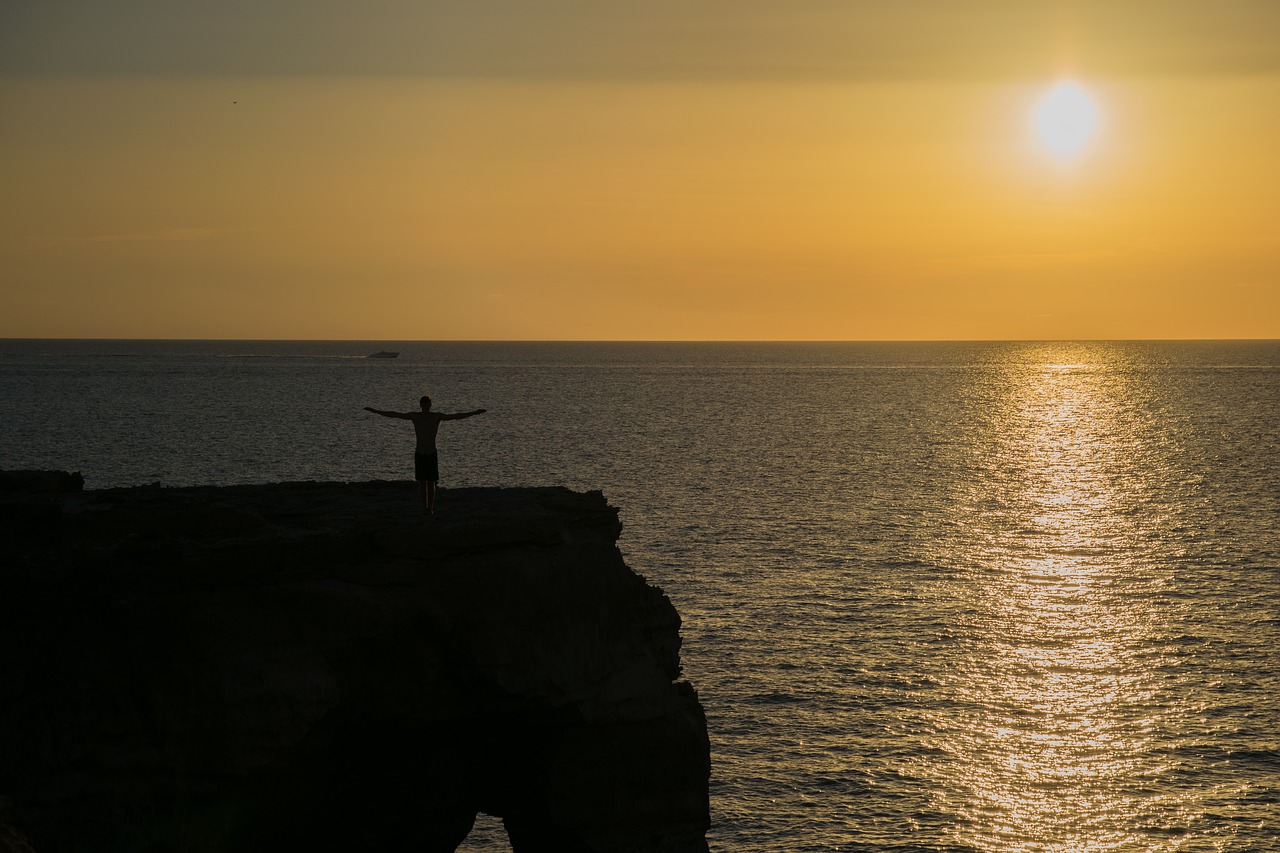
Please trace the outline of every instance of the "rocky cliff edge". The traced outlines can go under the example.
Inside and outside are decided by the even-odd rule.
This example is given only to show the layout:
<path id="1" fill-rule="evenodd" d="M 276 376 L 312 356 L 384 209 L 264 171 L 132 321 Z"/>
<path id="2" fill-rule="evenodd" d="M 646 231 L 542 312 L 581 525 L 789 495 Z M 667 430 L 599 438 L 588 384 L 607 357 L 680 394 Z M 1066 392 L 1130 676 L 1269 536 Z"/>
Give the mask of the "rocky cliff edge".
<path id="1" fill-rule="evenodd" d="M 514 851 L 678 853 L 707 850 L 709 751 L 705 719 L 692 686 L 679 680 L 679 617 L 665 594 L 628 569 L 617 548 L 618 514 L 601 495 L 555 488 L 443 490 L 437 517 L 423 521 L 411 482 L 293 483 L 254 486 L 81 491 L 75 477 L 52 478 L 0 476 L 0 684 L 0 848 L 28 843 L 37 851 L 453 851 L 481 811 L 503 818 Z"/>

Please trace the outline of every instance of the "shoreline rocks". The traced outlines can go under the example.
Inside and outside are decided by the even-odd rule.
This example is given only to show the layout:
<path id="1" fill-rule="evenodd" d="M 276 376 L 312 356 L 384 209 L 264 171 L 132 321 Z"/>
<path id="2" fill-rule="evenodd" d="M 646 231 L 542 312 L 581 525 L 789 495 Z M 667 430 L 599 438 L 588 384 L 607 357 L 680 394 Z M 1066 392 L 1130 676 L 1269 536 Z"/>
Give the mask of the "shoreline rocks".
<path id="1" fill-rule="evenodd" d="M 709 751 L 705 719 L 693 687 L 679 679 L 679 617 L 667 597 L 626 566 L 617 548 L 619 517 L 602 495 L 555 488 L 442 490 L 436 518 L 422 520 L 413 483 L 376 481 L 87 491 L 7 490 L 0 496 L 0 529 L 6 554 L 0 573 L 0 671 L 6 673 L 0 730 L 0 816 L 38 851 L 455 850 L 480 810 L 503 818 L 515 851 L 690 852 L 707 850 Z"/>

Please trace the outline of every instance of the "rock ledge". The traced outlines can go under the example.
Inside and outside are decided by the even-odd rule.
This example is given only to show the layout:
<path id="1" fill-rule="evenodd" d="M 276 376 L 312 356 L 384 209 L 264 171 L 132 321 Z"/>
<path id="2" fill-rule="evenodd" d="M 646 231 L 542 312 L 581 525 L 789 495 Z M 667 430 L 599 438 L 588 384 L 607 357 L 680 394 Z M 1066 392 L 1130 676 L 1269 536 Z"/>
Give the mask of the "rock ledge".
<path id="1" fill-rule="evenodd" d="M 677 853 L 707 850 L 709 751 L 705 720 L 693 688 L 679 679 L 679 618 L 666 596 L 627 568 L 617 548 L 618 514 L 601 495 L 555 488 L 442 490 L 436 518 L 420 519 L 412 482 L 302 483 L 231 487 L 139 488 L 90 491 L 9 488 L 0 493 L 0 663 L 6 696 L 0 706 L 0 849 L 16 830 L 38 851 L 455 850 L 480 810 L 503 818 L 514 851 Z"/>

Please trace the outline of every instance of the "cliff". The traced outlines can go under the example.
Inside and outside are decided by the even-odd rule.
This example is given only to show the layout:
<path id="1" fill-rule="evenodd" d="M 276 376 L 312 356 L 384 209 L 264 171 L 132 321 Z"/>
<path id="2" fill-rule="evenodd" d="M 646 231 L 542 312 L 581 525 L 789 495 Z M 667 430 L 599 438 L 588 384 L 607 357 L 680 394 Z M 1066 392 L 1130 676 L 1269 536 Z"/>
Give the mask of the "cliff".
<path id="1" fill-rule="evenodd" d="M 0 478 L 0 673 L 0 849 L 16 829 L 36 851 L 454 851 L 480 810 L 503 818 L 514 851 L 706 851 L 709 751 L 705 721 L 693 688 L 679 680 L 679 617 L 665 595 L 626 567 L 617 548 L 619 517 L 600 494 L 554 489 L 464 489 L 443 491 L 437 517 L 423 521 L 412 483 L 297 483 L 221 488 L 136 488 L 84 492 L 64 478 Z"/>

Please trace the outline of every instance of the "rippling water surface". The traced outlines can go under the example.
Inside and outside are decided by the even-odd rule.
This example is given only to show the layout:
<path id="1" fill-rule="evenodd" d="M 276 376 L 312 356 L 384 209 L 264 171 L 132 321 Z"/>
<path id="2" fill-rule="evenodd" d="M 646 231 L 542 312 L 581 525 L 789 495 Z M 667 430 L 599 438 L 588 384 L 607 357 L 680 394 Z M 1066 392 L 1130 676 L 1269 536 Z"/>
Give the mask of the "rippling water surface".
<path id="1" fill-rule="evenodd" d="M 628 563 L 667 591 L 684 617 L 684 666 L 707 708 L 713 744 L 713 850 L 744 851 L 1280 851 L 1280 343 L 775 344 L 539 344 L 68 342 L 0 342 L 0 466 L 83 469 L 89 486 L 411 477 L 409 427 L 362 412 L 361 406 L 407 410 L 426 392 L 444 412 L 486 407 L 488 415 L 442 426 L 442 487 L 481 485 L 559 484 L 603 490 L 622 511 Z M 506 850 L 499 823 L 482 819 L 464 850 Z M 379 349 L 400 349 L 395 362 L 360 358 Z"/>

